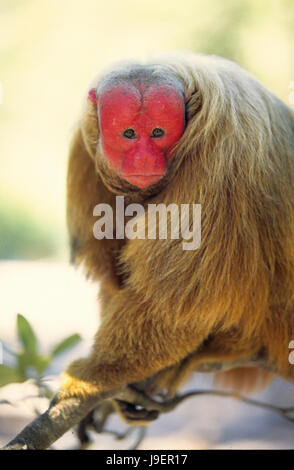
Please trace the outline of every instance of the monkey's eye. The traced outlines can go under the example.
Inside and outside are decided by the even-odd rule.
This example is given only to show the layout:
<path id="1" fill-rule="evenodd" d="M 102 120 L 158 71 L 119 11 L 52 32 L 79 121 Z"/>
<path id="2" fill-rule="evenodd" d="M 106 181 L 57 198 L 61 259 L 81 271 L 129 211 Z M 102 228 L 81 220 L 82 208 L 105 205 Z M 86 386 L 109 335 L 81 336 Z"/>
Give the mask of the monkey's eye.
<path id="1" fill-rule="evenodd" d="M 133 139 L 137 137 L 136 132 L 131 128 L 126 128 L 128 129 L 124 130 L 122 134 L 123 136 L 124 137 L 128 139 Z"/>
<path id="2" fill-rule="evenodd" d="M 160 138 L 164 136 L 165 135 L 165 131 L 161 128 L 157 127 L 153 129 L 151 133 L 151 137 L 154 138 Z"/>

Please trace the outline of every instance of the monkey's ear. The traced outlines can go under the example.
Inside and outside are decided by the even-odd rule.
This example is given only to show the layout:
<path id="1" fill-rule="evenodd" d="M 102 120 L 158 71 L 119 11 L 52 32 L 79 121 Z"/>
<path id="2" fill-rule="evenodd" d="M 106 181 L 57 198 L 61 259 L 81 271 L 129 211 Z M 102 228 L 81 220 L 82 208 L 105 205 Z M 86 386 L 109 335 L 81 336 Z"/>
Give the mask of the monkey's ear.
<path id="1" fill-rule="evenodd" d="M 95 89 L 93 88 L 89 90 L 88 94 L 88 98 L 93 104 L 97 106 L 97 102 L 98 102 L 97 98 L 97 94 Z"/>
<path id="2" fill-rule="evenodd" d="M 96 153 L 99 136 L 99 130 L 97 108 L 98 99 L 97 96 L 96 91 L 93 87 L 92 89 L 90 89 L 81 121 L 81 130 L 84 144 L 86 149 L 90 156 L 94 159 Z"/>

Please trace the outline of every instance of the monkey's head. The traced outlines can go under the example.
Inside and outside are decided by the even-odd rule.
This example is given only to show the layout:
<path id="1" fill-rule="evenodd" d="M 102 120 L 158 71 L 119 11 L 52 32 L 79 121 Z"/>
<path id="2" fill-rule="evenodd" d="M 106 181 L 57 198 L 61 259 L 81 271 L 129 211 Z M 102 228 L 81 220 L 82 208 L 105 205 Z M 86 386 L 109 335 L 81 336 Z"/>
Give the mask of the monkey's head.
<path id="1" fill-rule="evenodd" d="M 185 112 L 184 93 L 182 84 L 178 78 L 168 70 L 158 70 L 154 67 L 130 66 L 117 72 L 112 72 L 104 77 L 100 82 L 97 89 L 90 90 L 89 98 L 97 107 L 97 111 L 99 131 L 99 152 L 107 161 L 109 167 L 123 180 L 140 189 L 148 188 L 163 178 L 166 173 L 173 155 L 172 149 L 184 132 L 185 126 Z"/>

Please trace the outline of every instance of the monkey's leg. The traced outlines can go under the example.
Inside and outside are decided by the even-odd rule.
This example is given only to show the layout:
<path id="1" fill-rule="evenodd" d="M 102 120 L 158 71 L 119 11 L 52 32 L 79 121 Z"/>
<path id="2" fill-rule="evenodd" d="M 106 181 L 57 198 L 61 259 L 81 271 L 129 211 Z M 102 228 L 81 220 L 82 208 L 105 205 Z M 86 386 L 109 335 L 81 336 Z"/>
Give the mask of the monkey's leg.
<path id="1" fill-rule="evenodd" d="M 190 354 L 181 361 L 160 371 L 150 378 L 144 386 L 144 391 L 148 394 L 152 395 L 164 392 L 168 397 L 172 397 L 176 392 L 191 375 L 197 372 L 212 373 L 216 379 L 220 379 L 220 376 L 231 378 L 232 385 L 238 382 L 238 386 L 232 388 L 245 393 L 246 386 L 252 382 L 256 381 L 256 389 L 262 378 L 265 385 L 273 378 L 273 374 L 262 368 L 267 368 L 266 356 L 263 348 L 251 340 L 243 340 L 239 339 L 238 332 L 234 331 L 230 333 L 220 333 L 208 339 L 195 351 Z M 217 385 L 226 386 L 218 380 L 217 380 Z M 226 388 L 230 388 L 230 380 L 227 380 L 228 384 Z M 241 376 L 244 383 L 243 388 L 241 385 Z M 254 383 L 252 383 L 252 391 L 255 391 Z"/>

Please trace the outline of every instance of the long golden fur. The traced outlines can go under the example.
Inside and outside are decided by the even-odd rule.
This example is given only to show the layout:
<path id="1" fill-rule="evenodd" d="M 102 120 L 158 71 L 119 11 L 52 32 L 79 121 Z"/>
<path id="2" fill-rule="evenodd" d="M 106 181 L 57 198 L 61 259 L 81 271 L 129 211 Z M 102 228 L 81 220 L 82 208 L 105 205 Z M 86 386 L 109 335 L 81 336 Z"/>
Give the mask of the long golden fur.
<path id="1" fill-rule="evenodd" d="M 95 338 L 95 343 L 89 358 L 74 362 L 65 375 L 62 393 L 69 395 L 95 393 L 114 388 L 122 384 L 140 381 L 155 374 L 157 386 L 174 390 L 194 370 L 225 370 L 236 366 L 235 379 L 240 384 L 247 375 L 249 381 L 256 376 L 256 369 L 239 368 L 243 365 L 260 365 L 289 380 L 294 380 L 294 367 L 288 360 L 290 339 L 294 339 L 294 114 L 288 107 L 235 63 L 218 57 L 192 54 L 175 54 L 158 60 L 158 69 L 166 67 L 175 73 L 185 86 L 187 127 L 175 150 L 175 155 L 166 177 L 151 190 L 139 191 L 115 175 L 99 152 L 99 126 L 95 104 L 88 101 L 72 144 L 68 174 L 68 223 L 74 261 L 83 264 L 92 278 L 101 281 L 102 322 Z M 93 236 L 93 207 L 99 203 L 111 204 L 115 213 L 115 195 L 126 195 L 127 202 L 202 204 L 202 240 L 200 250 L 183 252 L 180 240 L 96 240 Z"/>

